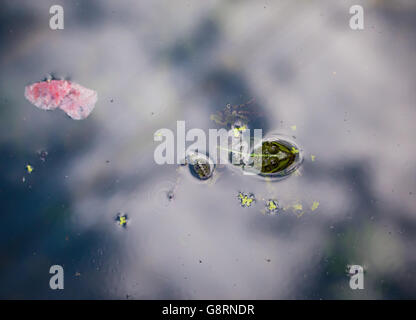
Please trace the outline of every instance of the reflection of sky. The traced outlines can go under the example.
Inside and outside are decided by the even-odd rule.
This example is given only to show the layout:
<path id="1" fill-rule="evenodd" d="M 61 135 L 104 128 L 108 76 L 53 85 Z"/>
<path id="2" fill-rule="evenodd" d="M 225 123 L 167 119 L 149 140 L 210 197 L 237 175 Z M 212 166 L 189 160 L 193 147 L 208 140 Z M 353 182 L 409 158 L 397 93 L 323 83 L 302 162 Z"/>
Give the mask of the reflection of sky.
<path id="1" fill-rule="evenodd" d="M 5 298 L 313 298 L 414 298 L 416 257 L 413 253 L 416 224 L 414 126 L 415 77 L 413 70 L 416 3 L 409 1 L 364 1 L 366 31 L 354 32 L 348 28 L 349 8 L 355 1 L 320 1 L 320 5 L 304 1 L 246 1 L 222 2 L 120 1 L 65 4 L 65 31 L 50 31 L 48 25 L 50 1 L 6 1 L 0 16 L 0 70 L 0 151 L 0 192 L 3 220 L 0 230 L 0 297 Z M 187 129 L 213 127 L 209 115 L 229 103 L 241 104 L 253 97 L 269 118 L 263 129 L 295 136 L 306 152 L 302 175 L 271 184 L 222 168 L 215 185 L 198 184 L 175 166 L 157 166 L 153 160 L 153 133 L 160 128 L 175 128 L 177 120 L 186 120 Z M 23 97 L 24 86 L 41 78 L 50 71 L 98 91 L 99 102 L 88 120 L 72 121 L 61 112 L 43 112 L 28 104 Z M 300 201 L 306 212 L 299 218 L 290 210 L 272 218 L 261 214 L 262 198 L 277 197 L 285 206 Z M 364 292 L 350 291 L 345 269 L 348 263 L 366 266 Z M 65 291 L 57 293 L 48 289 L 49 268 L 53 263 L 65 266 Z M 236 199 L 237 191 L 253 192 L 259 201 L 251 208 L 240 208 Z M 113 221 L 118 211 L 127 212 L 130 218 L 127 230 L 117 227 Z M 174 201 L 164 202 L 162 190 L 175 189 Z M 43 148 L 50 153 L 43 164 L 35 153 Z M 23 171 L 27 162 L 36 168 L 30 176 Z M 309 209 L 314 200 L 321 204 L 315 212 Z M 316 162 L 310 162 L 310 154 L 316 155 Z"/>

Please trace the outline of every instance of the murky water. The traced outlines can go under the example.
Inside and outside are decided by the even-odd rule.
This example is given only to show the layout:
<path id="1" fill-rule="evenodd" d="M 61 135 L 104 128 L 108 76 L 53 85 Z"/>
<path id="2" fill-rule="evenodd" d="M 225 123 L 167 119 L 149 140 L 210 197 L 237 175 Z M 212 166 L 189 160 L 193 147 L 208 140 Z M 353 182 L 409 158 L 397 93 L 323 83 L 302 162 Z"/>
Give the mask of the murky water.
<path id="1" fill-rule="evenodd" d="M 65 30 L 49 30 L 49 1 L 3 1 L 0 12 L 0 197 L 2 220 L 0 227 L 0 298 L 13 298 L 107 298 L 280 299 L 314 299 L 415 298 L 416 162 L 415 141 L 415 74 L 413 68 L 415 54 L 416 8 L 414 1 L 361 1 L 365 11 L 365 31 L 352 31 L 349 26 L 349 9 L 356 1 L 232 1 L 174 1 L 76 1 L 64 4 Z M 228 165 L 216 165 L 213 177 L 204 181 L 195 177 L 185 165 L 156 165 L 153 155 L 155 148 L 154 133 L 161 128 L 176 130 L 177 120 L 186 120 L 186 130 L 217 128 L 231 113 L 223 108 L 248 104 L 240 121 L 251 120 L 250 127 L 262 129 L 265 135 L 277 133 L 288 137 L 302 148 L 303 164 L 287 178 L 276 182 L 241 173 Z M 84 120 L 74 121 L 61 112 L 47 112 L 34 107 L 24 97 L 24 87 L 51 74 L 82 84 L 98 92 L 98 101 L 92 113 Z M 350 265 L 364 266 L 365 290 L 350 290 L 347 269 Z M 62 265 L 65 272 L 65 290 L 54 291 L 49 288 L 50 265 Z"/>

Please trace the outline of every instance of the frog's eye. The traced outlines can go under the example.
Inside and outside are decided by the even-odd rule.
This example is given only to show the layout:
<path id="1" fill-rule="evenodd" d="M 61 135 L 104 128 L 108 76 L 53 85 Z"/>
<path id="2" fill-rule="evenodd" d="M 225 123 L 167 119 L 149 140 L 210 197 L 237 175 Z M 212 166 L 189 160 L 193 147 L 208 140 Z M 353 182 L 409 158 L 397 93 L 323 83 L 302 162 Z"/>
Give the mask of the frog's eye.
<path id="1" fill-rule="evenodd" d="M 244 167 L 244 170 L 248 172 L 255 173 L 262 177 L 275 178 L 277 179 L 285 177 L 296 171 L 302 163 L 303 159 L 301 149 L 292 141 L 285 137 L 277 135 L 273 135 L 262 140 L 263 141 L 253 148 L 249 158 Z"/>

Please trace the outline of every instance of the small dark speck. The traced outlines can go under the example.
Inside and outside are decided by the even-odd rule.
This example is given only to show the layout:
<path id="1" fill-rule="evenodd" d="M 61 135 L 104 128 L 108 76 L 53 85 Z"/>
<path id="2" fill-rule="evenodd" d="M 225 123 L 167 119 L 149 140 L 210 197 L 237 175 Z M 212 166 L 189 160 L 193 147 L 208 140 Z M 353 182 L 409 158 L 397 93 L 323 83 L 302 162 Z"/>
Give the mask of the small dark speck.
<path id="1" fill-rule="evenodd" d="M 271 261 L 271 259 L 265 259 L 269 264 Z"/>
<path id="2" fill-rule="evenodd" d="M 409 195 L 412 195 L 414 193 L 410 192 L 409 191 Z"/>
<path id="3" fill-rule="evenodd" d="M 107 165 L 109 163 L 111 162 L 108 160 L 106 160 Z"/>
<path id="4" fill-rule="evenodd" d="M 112 104 L 114 100 L 112 99 L 110 101 Z"/>
<path id="5" fill-rule="evenodd" d="M 169 191 L 167 194 L 167 197 L 169 201 L 172 201 L 174 199 L 174 195 L 173 191 Z"/>
<path id="6" fill-rule="evenodd" d="M 202 260 L 199 260 L 199 263 L 202 263 Z"/>

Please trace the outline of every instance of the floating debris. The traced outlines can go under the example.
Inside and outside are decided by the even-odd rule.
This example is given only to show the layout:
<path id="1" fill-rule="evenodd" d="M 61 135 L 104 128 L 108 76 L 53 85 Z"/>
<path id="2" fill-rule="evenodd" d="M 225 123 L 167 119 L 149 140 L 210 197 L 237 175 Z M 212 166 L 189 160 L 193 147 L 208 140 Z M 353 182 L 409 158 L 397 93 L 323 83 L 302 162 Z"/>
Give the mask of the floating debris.
<path id="1" fill-rule="evenodd" d="M 302 211 L 303 209 L 303 208 L 302 204 L 298 203 L 296 203 L 292 205 L 292 209 L 295 211 Z"/>
<path id="2" fill-rule="evenodd" d="M 124 227 L 124 229 L 127 225 L 128 218 L 127 214 L 118 213 L 115 219 L 115 220 L 119 226 Z"/>
<path id="3" fill-rule="evenodd" d="M 319 206 L 319 202 L 318 201 L 314 201 L 311 207 L 311 211 L 315 211 L 318 207 Z"/>
<path id="4" fill-rule="evenodd" d="M 314 162 L 316 158 L 316 156 L 315 155 L 311 155 L 311 161 Z"/>
<path id="5" fill-rule="evenodd" d="M 159 213 L 164 211 L 173 204 L 176 198 L 178 184 L 179 178 L 176 182 L 168 180 L 162 181 L 150 187 L 148 193 L 148 198 L 150 202 L 151 206 L 150 207 L 152 212 Z"/>
<path id="6" fill-rule="evenodd" d="M 278 213 L 280 209 L 277 201 L 272 199 L 271 199 L 266 202 L 266 212 L 271 215 L 274 215 Z"/>
<path id="7" fill-rule="evenodd" d="M 243 207 L 251 207 L 251 205 L 255 202 L 255 198 L 254 194 L 250 193 L 251 194 L 247 194 L 245 193 L 239 192 L 238 196 L 239 202 L 240 200 L 240 205 Z"/>
<path id="8" fill-rule="evenodd" d="M 225 108 L 221 111 L 217 111 L 216 114 L 212 114 L 210 117 L 211 120 L 216 122 L 219 125 L 227 127 L 228 129 L 232 127 L 236 122 L 240 122 L 243 124 L 247 124 L 262 116 L 262 114 L 255 109 L 257 109 L 253 98 L 251 100 L 243 104 L 239 105 L 235 105 L 227 104 Z"/>
<path id="9" fill-rule="evenodd" d="M 169 201 L 172 201 L 174 198 L 174 194 L 173 190 L 171 190 L 167 192 L 167 197 Z"/>
<path id="10" fill-rule="evenodd" d="M 86 88 L 74 82 L 63 80 L 49 80 L 35 83 L 25 87 L 25 95 L 26 99 L 37 107 L 44 110 L 53 110 L 60 107 L 70 118 L 77 120 L 85 119 L 93 110 L 97 101 L 97 92 Z"/>
<path id="11" fill-rule="evenodd" d="M 258 174 L 259 176 L 273 178 L 283 178 L 297 171 L 303 160 L 303 158 L 299 148 L 295 143 L 279 135 L 272 135 L 271 137 L 263 139 L 261 144 L 254 147 L 253 151 L 250 155 L 249 161 L 245 164 L 243 169 L 248 172 L 253 172 Z"/>
<path id="12" fill-rule="evenodd" d="M 194 151 L 188 154 L 187 159 L 188 166 L 190 171 L 193 176 L 200 180 L 207 180 L 212 177 L 215 169 L 215 165 L 212 160 L 206 154 Z"/>
<path id="13" fill-rule="evenodd" d="M 296 131 L 297 130 L 297 126 L 295 125 L 293 125 L 290 127 L 292 131 Z"/>
<path id="14" fill-rule="evenodd" d="M 31 174 L 33 172 L 34 168 L 29 164 L 27 166 L 26 164 L 26 169 L 29 174 Z"/>
<path id="15" fill-rule="evenodd" d="M 241 169 L 242 166 L 250 161 L 250 150 L 248 150 L 246 144 L 242 143 L 241 136 L 248 127 L 244 124 L 241 128 L 237 126 L 228 131 L 228 135 L 232 137 L 232 145 L 230 149 L 221 147 L 220 145 L 219 149 L 228 151 L 228 160 L 230 164 L 232 164 L 231 168 L 236 168 Z"/>
<path id="16" fill-rule="evenodd" d="M 42 150 L 38 152 L 39 157 L 42 162 L 45 162 L 48 155 L 48 152 L 44 150 Z"/>
<path id="17" fill-rule="evenodd" d="M 290 206 L 290 207 L 292 210 L 293 214 L 294 214 L 299 218 L 303 216 L 305 212 L 304 210 L 303 212 L 303 205 L 301 203 L 297 202 Z"/>
<path id="18" fill-rule="evenodd" d="M 244 132 L 247 130 L 248 130 L 248 126 L 244 123 L 239 120 L 232 124 L 231 128 L 233 135 L 234 138 L 239 138 L 242 134 Z"/>

